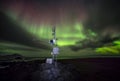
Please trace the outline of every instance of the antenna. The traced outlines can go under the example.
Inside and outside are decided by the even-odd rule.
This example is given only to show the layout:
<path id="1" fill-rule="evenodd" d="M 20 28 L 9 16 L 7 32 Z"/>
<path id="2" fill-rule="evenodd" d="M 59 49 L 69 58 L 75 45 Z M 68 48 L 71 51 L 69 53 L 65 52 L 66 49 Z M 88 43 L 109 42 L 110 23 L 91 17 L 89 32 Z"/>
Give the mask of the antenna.
<path id="1" fill-rule="evenodd" d="M 55 63 L 56 66 L 57 59 L 57 55 L 59 54 L 59 48 L 57 46 L 57 42 L 56 33 L 56 29 L 55 25 L 52 29 L 52 34 L 53 38 L 54 39 L 50 40 L 50 42 L 52 45 L 53 46 L 51 54 L 52 55 L 53 63 Z M 55 62 L 55 61 L 56 61 L 56 62 Z"/>
<path id="2" fill-rule="evenodd" d="M 55 40 L 56 38 L 56 28 L 55 25 L 52 29 L 52 34 L 54 37 Z"/>
<path id="3" fill-rule="evenodd" d="M 53 47 L 57 45 L 57 41 L 56 34 L 56 28 L 55 25 L 52 29 L 52 34 L 53 38 L 54 39 L 50 40 L 50 44 L 54 46 Z"/>

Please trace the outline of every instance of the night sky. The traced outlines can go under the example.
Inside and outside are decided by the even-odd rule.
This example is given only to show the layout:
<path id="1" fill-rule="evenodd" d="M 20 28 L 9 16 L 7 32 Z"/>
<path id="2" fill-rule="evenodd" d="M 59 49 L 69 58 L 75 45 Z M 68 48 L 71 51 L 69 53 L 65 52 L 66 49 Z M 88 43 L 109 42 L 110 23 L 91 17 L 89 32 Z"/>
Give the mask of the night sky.
<path id="1" fill-rule="evenodd" d="M 6 41 L 17 42 L 15 43 L 22 44 L 31 46 L 40 47 L 45 49 L 49 48 L 49 40 L 52 39 L 52 27 L 56 26 L 56 33 L 58 40 L 58 46 L 67 46 L 74 50 L 78 49 L 79 50 L 81 45 L 84 45 L 84 47 L 97 47 L 101 46 L 105 43 L 113 42 L 114 40 L 118 40 L 120 37 L 120 8 L 119 4 L 120 2 L 117 0 L 5 0 L 1 1 L 0 2 L 0 20 L 1 18 L 0 27 L 0 39 Z M 91 40 L 93 44 L 97 41 L 97 43 L 101 43 L 99 45 L 95 46 L 96 45 L 91 45 L 90 46 Z M 87 45 L 82 44 L 87 41 Z"/>

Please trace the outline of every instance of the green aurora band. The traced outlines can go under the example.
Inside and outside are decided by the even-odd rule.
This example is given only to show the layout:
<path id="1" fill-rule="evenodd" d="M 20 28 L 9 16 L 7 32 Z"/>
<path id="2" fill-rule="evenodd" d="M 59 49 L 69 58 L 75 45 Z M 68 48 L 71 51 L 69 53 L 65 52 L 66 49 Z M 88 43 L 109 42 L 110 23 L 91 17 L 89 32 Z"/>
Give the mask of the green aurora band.
<path id="1" fill-rule="evenodd" d="M 84 28 L 82 22 L 78 22 L 72 23 L 73 24 L 67 22 L 67 24 L 65 21 L 64 23 L 55 25 L 56 27 L 56 35 L 58 39 L 57 44 L 60 46 L 75 45 L 76 45 L 76 42 L 86 39 L 91 38 L 89 37 L 97 36 L 97 34 L 91 30 L 90 29 L 86 30 Z M 53 38 L 52 35 L 52 29 L 53 25 L 47 24 L 43 24 L 39 25 L 34 23 L 29 23 L 27 20 L 23 19 L 22 21 L 18 19 L 18 18 L 17 14 L 15 14 L 12 12 L 7 12 L 7 14 L 10 18 L 11 20 L 12 18 L 12 21 L 17 23 L 25 30 L 30 33 L 34 36 L 41 40 L 41 39 L 48 40 L 52 39 Z M 87 35 L 86 36 L 85 31 L 87 31 Z M 90 36 L 87 36 L 88 35 Z"/>
<path id="2" fill-rule="evenodd" d="M 60 46 L 71 45 L 75 45 L 76 43 L 79 39 L 82 40 L 86 38 L 85 34 L 83 34 L 83 27 L 81 23 L 79 24 L 80 23 L 76 23 L 75 26 L 74 30 L 70 29 L 69 26 L 65 25 L 60 26 L 59 24 L 56 29 L 57 29 L 56 32 L 56 33 L 58 40 L 58 45 Z M 51 31 L 52 27 L 53 26 L 47 25 L 42 25 L 38 27 L 34 25 L 23 24 L 23 26 L 25 26 L 27 31 L 28 31 L 39 38 L 46 39 L 52 39 L 52 29 Z"/>

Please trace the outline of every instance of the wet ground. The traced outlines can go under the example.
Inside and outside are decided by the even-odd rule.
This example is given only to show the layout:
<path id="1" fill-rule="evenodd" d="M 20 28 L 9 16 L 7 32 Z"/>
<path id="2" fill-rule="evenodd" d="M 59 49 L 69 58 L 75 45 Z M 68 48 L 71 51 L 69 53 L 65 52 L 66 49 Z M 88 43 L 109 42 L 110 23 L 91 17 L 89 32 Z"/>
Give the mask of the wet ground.
<path id="1" fill-rule="evenodd" d="M 120 58 L 108 58 L 105 57 L 101 58 L 90 58 L 74 59 L 59 60 L 57 61 L 63 65 L 60 66 L 65 66 L 64 70 L 65 69 L 68 67 L 70 68 L 71 67 L 75 69 L 70 73 L 73 73 L 72 76 L 76 77 L 76 76 L 80 78 L 78 81 L 120 81 Z M 35 60 L 37 61 L 20 62 L 1 62 L 0 65 L 0 81 L 33 81 L 33 76 L 35 72 L 40 71 L 41 65 L 42 64 L 46 61 L 44 60 Z M 69 81 L 69 79 L 67 80 Z M 3 67 L 4 66 L 6 67 Z M 79 73 L 76 73 L 77 72 Z"/>

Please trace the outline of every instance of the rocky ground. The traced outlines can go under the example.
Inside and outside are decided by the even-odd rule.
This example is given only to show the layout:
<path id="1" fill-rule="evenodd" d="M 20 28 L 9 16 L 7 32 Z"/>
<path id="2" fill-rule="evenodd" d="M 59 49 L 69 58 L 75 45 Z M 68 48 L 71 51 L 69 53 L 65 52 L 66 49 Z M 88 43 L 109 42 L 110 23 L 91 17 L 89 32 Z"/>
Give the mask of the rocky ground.
<path id="1" fill-rule="evenodd" d="M 56 66 L 52 64 L 46 64 L 44 60 L 42 61 L 39 60 L 26 62 L 0 62 L 0 81 L 120 81 L 120 63 L 120 59 L 118 58 L 91 58 L 87 59 L 88 58 L 84 59 L 80 59 L 62 60 L 58 60 L 57 66 Z"/>

